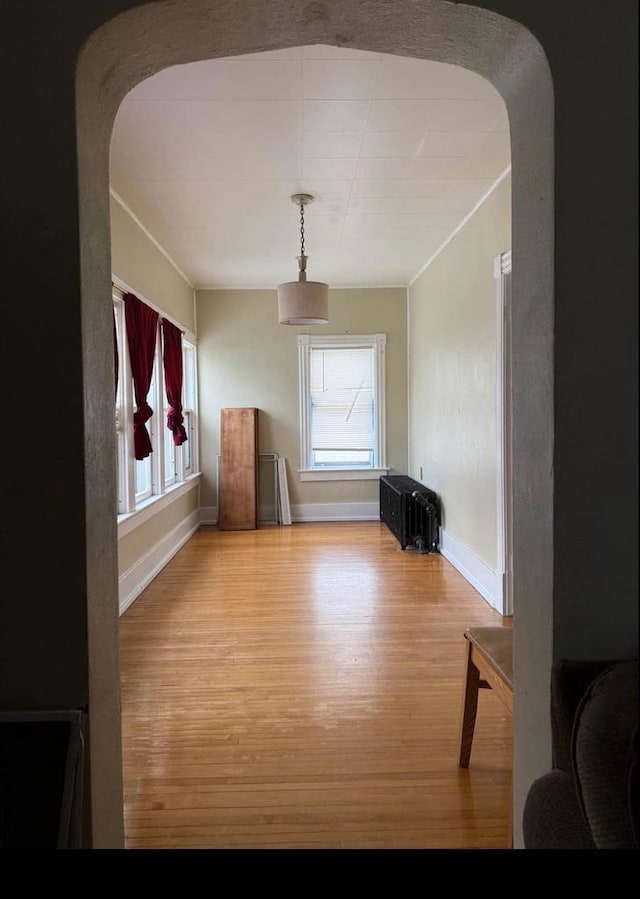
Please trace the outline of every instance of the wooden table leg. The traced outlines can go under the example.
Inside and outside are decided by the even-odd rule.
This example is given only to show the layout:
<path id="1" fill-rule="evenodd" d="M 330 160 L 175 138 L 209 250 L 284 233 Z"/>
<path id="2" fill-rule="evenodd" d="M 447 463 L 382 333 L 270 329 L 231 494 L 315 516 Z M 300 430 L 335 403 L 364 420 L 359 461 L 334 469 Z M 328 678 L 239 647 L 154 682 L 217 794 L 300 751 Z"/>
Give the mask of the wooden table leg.
<path id="1" fill-rule="evenodd" d="M 479 670 L 472 660 L 472 643 L 467 640 L 466 665 L 465 679 L 462 706 L 460 741 L 459 767 L 468 768 L 469 764 L 476 719 L 480 678 Z"/>

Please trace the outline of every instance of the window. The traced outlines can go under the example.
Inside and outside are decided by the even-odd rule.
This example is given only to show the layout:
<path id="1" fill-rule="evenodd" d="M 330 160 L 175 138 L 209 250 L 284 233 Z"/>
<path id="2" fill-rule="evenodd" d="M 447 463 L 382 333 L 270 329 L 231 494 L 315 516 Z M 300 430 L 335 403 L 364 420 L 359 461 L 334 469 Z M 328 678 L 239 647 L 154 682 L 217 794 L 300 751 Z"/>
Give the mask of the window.
<path id="1" fill-rule="evenodd" d="M 118 491 L 117 504 L 118 514 L 123 514 L 127 507 L 126 492 L 126 481 L 123 474 L 127 469 L 125 437 L 126 426 L 125 377 L 125 360 L 122 348 L 124 344 L 125 335 L 124 318 L 124 308 L 122 299 L 114 294 L 113 299 L 114 306 L 115 332 L 118 350 L 118 361 L 117 384 L 115 411 L 115 419 L 117 446 Z"/>
<path id="2" fill-rule="evenodd" d="M 157 490 L 156 478 L 154 478 L 153 461 L 153 454 L 142 460 L 134 460 L 135 500 L 136 505 L 150 498 Z M 154 410 L 158 409 L 157 403 L 158 391 L 158 353 L 156 348 L 156 354 L 154 360 L 153 372 L 148 395 L 150 404 Z M 155 451 L 157 442 L 157 414 L 154 414 L 147 424 L 147 428 Z"/>
<path id="3" fill-rule="evenodd" d="M 373 335 L 321 336 L 299 335 L 298 340 L 299 351 L 301 455 L 300 475 L 302 480 L 376 478 L 386 470 L 385 445 L 385 356 L 386 334 Z"/>
<path id="4" fill-rule="evenodd" d="M 198 441 L 197 416 L 196 348 L 194 344 L 183 338 L 183 411 L 184 425 L 187 435 L 187 441 L 182 447 L 182 460 L 184 468 L 184 475 L 188 476 L 197 470 L 197 445 Z"/>
<path id="5" fill-rule="evenodd" d="M 168 407 L 164 382 L 160 328 L 157 336 L 152 379 L 147 399 L 154 412 L 147 425 L 153 448 L 152 455 L 142 460 L 135 460 L 133 442 L 133 415 L 135 404 L 127 341 L 123 299 L 117 289 L 113 292 L 113 299 L 118 350 L 118 384 L 115 407 L 115 423 L 117 439 L 118 499 L 118 515 L 127 515 L 148 504 L 181 484 L 198 470 L 197 395 L 197 351 L 194 341 L 183 338 L 183 417 L 188 439 L 182 446 L 175 447 L 172 432 L 166 426 Z"/>

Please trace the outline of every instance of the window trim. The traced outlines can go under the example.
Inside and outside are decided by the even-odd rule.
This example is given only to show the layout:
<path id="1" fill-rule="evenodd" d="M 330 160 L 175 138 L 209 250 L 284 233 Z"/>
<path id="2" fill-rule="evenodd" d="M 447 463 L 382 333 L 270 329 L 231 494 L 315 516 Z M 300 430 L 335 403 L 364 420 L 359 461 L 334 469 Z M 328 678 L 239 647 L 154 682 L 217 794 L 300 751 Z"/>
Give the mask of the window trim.
<path id="1" fill-rule="evenodd" d="M 185 480 L 200 471 L 199 464 L 200 453 L 199 442 L 198 367 L 198 350 L 196 338 L 188 332 L 183 335 L 183 414 L 186 418 L 188 413 L 188 422 L 187 433 L 189 445 L 190 465 L 186 465 L 184 461 L 184 451 L 180 455 L 180 465 L 179 472 L 181 479 Z M 188 346 L 193 354 L 193 365 L 192 369 L 193 381 L 193 403 L 190 407 L 186 402 L 186 368 L 185 361 L 186 357 L 185 350 Z"/>
<path id="2" fill-rule="evenodd" d="M 299 476 L 301 481 L 377 479 L 388 472 L 386 457 L 386 333 L 365 335 L 298 335 L 300 454 Z M 318 347 L 325 348 L 367 347 L 373 349 L 373 380 L 375 412 L 374 467 L 334 467 L 312 468 L 311 463 L 310 429 L 311 417 L 310 386 L 311 372 L 311 350 Z"/>

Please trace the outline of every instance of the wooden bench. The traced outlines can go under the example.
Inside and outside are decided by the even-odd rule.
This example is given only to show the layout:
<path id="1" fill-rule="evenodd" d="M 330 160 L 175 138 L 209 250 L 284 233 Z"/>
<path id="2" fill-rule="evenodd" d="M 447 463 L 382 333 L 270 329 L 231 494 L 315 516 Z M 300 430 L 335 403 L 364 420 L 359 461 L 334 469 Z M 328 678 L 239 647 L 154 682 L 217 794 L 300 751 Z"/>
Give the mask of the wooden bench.
<path id="1" fill-rule="evenodd" d="M 495 627 L 468 628 L 464 634 L 467 643 L 466 668 L 461 725 L 459 763 L 460 768 L 468 768 L 469 764 L 476 719 L 479 688 L 493 689 L 508 710 L 513 712 L 513 632 L 511 628 Z"/>

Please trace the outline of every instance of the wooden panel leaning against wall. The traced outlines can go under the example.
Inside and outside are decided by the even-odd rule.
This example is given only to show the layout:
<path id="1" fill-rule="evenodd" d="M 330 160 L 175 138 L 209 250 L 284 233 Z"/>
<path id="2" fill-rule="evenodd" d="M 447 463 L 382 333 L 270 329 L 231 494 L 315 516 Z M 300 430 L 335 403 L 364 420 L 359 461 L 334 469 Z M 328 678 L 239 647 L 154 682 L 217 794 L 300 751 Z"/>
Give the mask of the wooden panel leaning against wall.
<path id="1" fill-rule="evenodd" d="M 224 530 L 237 530 L 256 529 L 258 524 L 258 408 L 222 408 L 221 412 L 220 431 L 220 446 L 221 450 L 219 492 L 219 527 Z"/>

